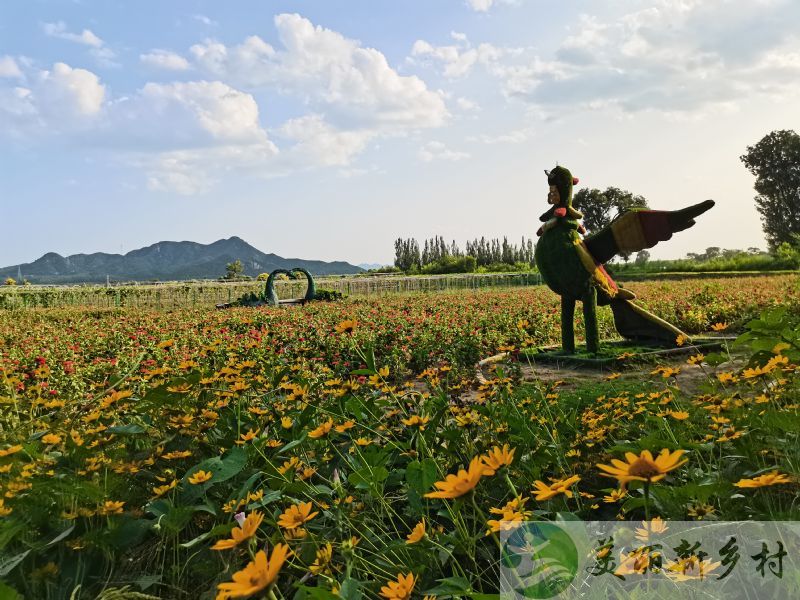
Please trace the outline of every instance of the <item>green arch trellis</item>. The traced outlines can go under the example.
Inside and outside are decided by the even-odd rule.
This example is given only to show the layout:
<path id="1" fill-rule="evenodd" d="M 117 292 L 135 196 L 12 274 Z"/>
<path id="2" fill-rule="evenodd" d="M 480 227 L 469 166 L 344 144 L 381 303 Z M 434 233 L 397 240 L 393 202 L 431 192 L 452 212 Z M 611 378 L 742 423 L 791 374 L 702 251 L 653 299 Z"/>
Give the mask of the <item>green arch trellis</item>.
<path id="1" fill-rule="evenodd" d="M 302 300 L 307 301 L 315 300 L 316 292 L 315 282 L 312 275 L 306 269 L 297 267 L 289 270 L 285 269 L 277 269 L 272 271 L 268 278 L 264 290 L 263 299 L 268 305 L 277 306 L 280 302 L 276 293 L 274 284 L 276 276 L 283 274 L 293 277 L 297 273 L 303 274 L 306 278 L 308 285 L 305 296 Z"/>

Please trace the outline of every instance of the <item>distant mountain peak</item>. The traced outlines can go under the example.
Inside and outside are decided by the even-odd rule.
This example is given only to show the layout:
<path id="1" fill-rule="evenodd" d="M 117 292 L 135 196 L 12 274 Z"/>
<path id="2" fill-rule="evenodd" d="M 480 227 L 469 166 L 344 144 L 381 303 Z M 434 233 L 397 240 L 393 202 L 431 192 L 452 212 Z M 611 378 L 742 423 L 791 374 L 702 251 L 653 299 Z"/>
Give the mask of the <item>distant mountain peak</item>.
<path id="1" fill-rule="evenodd" d="M 65 257 L 51 251 L 31 263 L 10 266 L 0 269 L 0 278 L 23 276 L 32 283 L 82 283 L 105 282 L 107 277 L 113 281 L 183 280 L 190 279 L 213 279 L 224 276 L 227 263 L 239 260 L 243 263 L 245 274 L 253 277 L 278 268 L 302 267 L 317 275 L 350 274 L 360 272 L 361 268 L 345 262 L 332 262 L 287 258 L 262 252 L 236 235 L 207 244 L 188 241 L 161 241 L 142 248 L 132 250 L 123 255 L 106 253 L 76 254 Z"/>

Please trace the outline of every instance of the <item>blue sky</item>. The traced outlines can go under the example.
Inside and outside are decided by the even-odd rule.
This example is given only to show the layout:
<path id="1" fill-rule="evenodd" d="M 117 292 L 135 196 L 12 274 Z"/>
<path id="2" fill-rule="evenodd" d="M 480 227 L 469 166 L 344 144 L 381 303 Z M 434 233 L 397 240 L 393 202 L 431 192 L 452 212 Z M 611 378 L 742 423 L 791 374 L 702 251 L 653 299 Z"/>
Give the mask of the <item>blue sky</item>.
<path id="1" fill-rule="evenodd" d="M 647 197 L 653 208 L 674 208 L 711 197 L 719 203 L 696 227 L 653 251 L 655 257 L 675 257 L 710 246 L 735 247 L 764 246 L 750 178 L 737 157 L 772 129 L 799 129 L 800 4 L 793 0 L 619 0 L 552 3 L 538 0 L 271 1 L 213 1 L 5 0 L 0 6 L 0 217 L 4 227 L 0 266 L 32 261 L 45 252 L 126 251 L 162 240 L 211 241 L 236 234 L 264 251 L 292 257 L 391 263 L 394 237 L 439 235 L 462 242 L 475 236 L 532 236 L 545 203 L 546 185 L 542 171 L 559 161 L 590 187 L 618 186 Z"/>

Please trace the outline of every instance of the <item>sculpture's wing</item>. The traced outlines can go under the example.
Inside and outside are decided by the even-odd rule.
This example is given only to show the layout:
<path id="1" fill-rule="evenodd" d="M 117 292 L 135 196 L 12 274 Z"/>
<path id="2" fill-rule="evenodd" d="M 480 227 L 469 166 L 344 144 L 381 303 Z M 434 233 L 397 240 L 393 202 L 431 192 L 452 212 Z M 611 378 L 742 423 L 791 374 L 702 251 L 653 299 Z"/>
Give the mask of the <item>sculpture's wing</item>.
<path id="1" fill-rule="evenodd" d="M 714 206 L 714 200 L 705 201 L 677 211 L 637 210 L 624 213 L 604 228 L 585 239 L 586 246 L 595 260 L 600 263 L 604 263 L 619 254 L 637 252 L 654 246 L 659 242 L 669 240 L 673 233 L 687 229 L 695 223 L 694 219 Z"/>

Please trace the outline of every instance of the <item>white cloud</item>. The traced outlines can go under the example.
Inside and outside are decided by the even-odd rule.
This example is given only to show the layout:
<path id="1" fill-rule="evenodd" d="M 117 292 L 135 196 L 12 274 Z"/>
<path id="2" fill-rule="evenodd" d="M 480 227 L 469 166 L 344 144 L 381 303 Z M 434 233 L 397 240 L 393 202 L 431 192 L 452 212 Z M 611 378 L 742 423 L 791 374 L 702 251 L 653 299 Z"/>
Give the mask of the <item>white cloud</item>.
<path id="1" fill-rule="evenodd" d="M 215 182 L 208 175 L 206 170 L 194 168 L 184 160 L 179 157 L 173 157 L 168 155 L 160 158 L 150 170 L 147 176 L 147 189 L 153 191 L 175 193 L 185 196 L 193 196 L 207 191 Z"/>
<path id="2" fill-rule="evenodd" d="M 427 143 L 419 150 L 418 155 L 419 159 L 425 162 L 431 162 L 436 160 L 457 161 L 469 158 L 469 154 L 464 152 L 451 150 L 444 143 L 436 141 L 432 141 Z"/>
<path id="3" fill-rule="evenodd" d="M 173 52 L 160 49 L 155 49 L 150 52 L 145 54 L 140 54 L 139 58 L 142 63 L 150 67 L 167 70 L 176 71 L 183 71 L 189 69 L 189 62 L 183 57 Z"/>
<path id="4" fill-rule="evenodd" d="M 57 63 L 49 70 L 33 71 L 25 78 L 31 82 L 29 87 L 0 87 L 0 135 L 42 142 L 59 135 L 63 142 L 81 146 L 84 152 L 96 150 L 107 160 L 119 162 L 142 171 L 151 190 L 167 190 L 181 194 L 199 193 L 215 183 L 220 173 L 241 170 L 257 170 L 269 165 L 279 151 L 260 124 L 259 108 L 253 96 L 220 82 L 195 81 L 165 84 L 148 83 L 129 97 L 111 98 L 97 75 L 87 70 L 74 68 L 64 63 Z"/>
<path id="5" fill-rule="evenodd" d="M 193 16 L 193 19 L 207 26 L 217 26 L 219 23 L 211 19 L 207 16 L 202 14 L 197 14 Z"/>
<path id="6" fill-rule="evenodd" d="M 84 29 L 79 33 L 69 31 L 65 23 L 60 21 L 55 23 L 42 23 L 42 29 L 47 36 L 86 46 L 90 48 L 90 53 L 101 66 L 114 67 L 119 66 L 114 60 L 116 56 L 115 52 L 106 46 L 105 42 L 89 29 Z"/>
<path id="7" fill-rule="evenodd" d="M 183 148 L 209 145 L 267 143 L 267 134 L 259 122 L 259 108 L 253 96 L 235 89 L 221 82 L 196 81 L 165 84 L 149 82 L 132 98 L 116 103 L 112 109 L 112 120 L 118 125 L 129 124 L 131 136 L 153 136 L 169 145 Z"/>
<path id="8" fill-rule="evenodd" d="M 355 156 L 362 152 L 371 139 L 377 135 L 373 130 L 349 131 L 339 130 L 327 123 L 321 115 L 314 114 L 290 120 L 280 128 L 280 134 L 285 138 L 295 142 L 294 146 L 288 151 L 287 160 L 297 165 L 347 166 Z"/>
<path id="9" fill-rule="evenodd" d="M 97 75 L 85 69 L 73 68 L 64 63 L 59 62 L 54 64 L 51 71 L 43 71 L 39 73 L 38 83 L 33 92 L 38 108 L 41 112 L 55 116 L 66 116 L 89 117 L 96 115 L 102 110 L 106 97 L 106 89 Z"/>
<path id="10" fill-rule="evenodd" d="M 46 23 L 42 24 L 42 29 L 46 35 L 79 44 L 89 46 L 95 48 L 101 48 L 104 44 L 103 40 L 100 38 L 89 29 L 85 29 L 80 33 L 76 33 L 70 32 L 64 22 L 59 22 L 55 23 Z"/>
<path id="11" fill-rule="evenodd" d="M 4 137 L 31 140 L 67 132 L 76 133 L 92 128 L 102 113 L 106 102 L 106 89 L 97 76 L 88 70 L 73 68 L 64 63 L 55 63 L 51 69 L 19 73 L 24 85 L 15 86 L 9 82 L 5 85 L 0 79 L 0 139 Z"/>
<path id="12" fill-rule="evenodd" d="M 492 7 L 501 4 L 517 4 L 519 0 L 465 0 L 468 7 L 477 12 L 489 12 Z"/>
<path id="13" fill-rule="evenodd" d="M 534 133 L 533 128 L 529 127 L 518 129 L 495 135 L 487 135 L 485 134 L 469 138 L 469 141 L 476 141 L 481 143 L 490 145 L 501 144 L 517 144 L 522 143 L 531 138 Z"/>
<path id="14" fill-rule="evenodd" d="M 296 14 L 282 14 L 275 17 L 275 24 L 283 49 L 276 49 L 257 36 L 251 36 L 238 46 L 227 47 L 222 43 L 210 40 L 192 47 L 191 52 L 198 66 L 207 72 L 241 86 L 253 88 L 277 88 L 285 93 L 297 96 L 315 112 L 324 113 L 329 121 L 344 129 L 378 128 L 384 132 L 440 126 L 449 115 L 441 95 L 428 89 L 424 82 L 416 76 L 400 76 L 388 63 L 384 55 L 376 49 L 362 47 L 358 41 L 347 38 L 338 32 L 323 28 Z"/>
<path id="15" fill-rule="evenodd" d="M 22 73 L 14 58 L 6 55 L 7 56 L 0 56 L 0 77 L 11 78 L 22 78 Z"/>
<path id="16" fill-rule="evenodd" d="M 729 106 L 756 94 L 788 97 L 800 92 L 800 64 L 792 58 L 800 55 L 800 4 L 791 0 L 764 0 L 747 5 L 730 0 L 656 0 L 649 6 L 612 19 L 582 14 L 551 60 L 536 57 L 525 61 L 498 66 L 493 72 L 503 79 L 506 93 L 538 105 L 565 110 L 571 108 L 610 107 L 628 112 L 655 110 L 667 113 L 694 113 L 712 106 Z"/>
<path id="17" fill-rule="evenodd" d="M 442 73 L 445 77 L 454 79 L 469 75 L 475 65 L 483 65 L 491 70 L 504 57 L 513 56 L 521 54 L 522 50 L 517 48 L 506 48 L 498 47 L 488 43 L 481 43 L 477 47 L 473 47 L 465 35 L 453 32 L 451 36 L 457 43 L 443 46 L 436 46 L 424 40 L 417 40 L 413 45 L 408 61 L 413 64 L 420 64 L 432 63 L 442 66 Z"/>
<path id="18" fill-rule="evenodd" d="M 219 174 L 231 171 L 245 171 L 267 167 L 279 152 L 260 123 L 258 105 L 252 96 L 220 82 L 195 81 L 164 84 L 148 83 L 132 97 L 115 102 L 109 109 L 109 127 L 104 135 L 122 146 L 128 162 L 146 172 L 148 189 L 190 195 L 204 192 L 217 182 Z"/>
<path id="19" fill-rule="evenodd" d="M 480 110 L 480 106 L 476 103 L 469 99 L 464 97 L 459 97 L 455 100 L 459 108 L 464 111 L 473 111 Z"/>
<path id="20" fill-rule="evenodd" d="M 479 12 L 488 12 L 493 4 L 493 0 L 466 0 L 467 5 L 473 10 Z"/>

